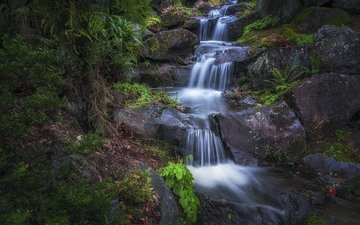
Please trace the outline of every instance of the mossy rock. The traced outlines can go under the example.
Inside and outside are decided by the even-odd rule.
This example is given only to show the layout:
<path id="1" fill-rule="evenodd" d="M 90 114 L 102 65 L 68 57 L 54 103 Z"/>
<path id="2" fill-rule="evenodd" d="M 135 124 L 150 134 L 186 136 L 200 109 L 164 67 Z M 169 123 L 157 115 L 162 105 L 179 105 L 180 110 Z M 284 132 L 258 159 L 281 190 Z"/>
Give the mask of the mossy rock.
<path id="1" fill-rule="evenodd" d="M 295 25 L 299 27 L 301 31 L 308 33 L 313 33 L 317 31 L 321 27 L 324 25 L 333 25 L 340 26 L 349 22 L 349 17 L 348 13 L 343 10 L 339 9 L 323 7 L 319 7 L 313 6 L 315 7 L 310 7 L 302 11 L 295 16 L 291 22 L 291 24 Z"/>
<path id="2" fill-rule="evenodd" d="M 340 8 L 344 10 L 353 12 L 358 13 L 360 12 L 360 1 L 358 0 L 335 0 L 332 2 L 332 6 L 336 8 Z"/>

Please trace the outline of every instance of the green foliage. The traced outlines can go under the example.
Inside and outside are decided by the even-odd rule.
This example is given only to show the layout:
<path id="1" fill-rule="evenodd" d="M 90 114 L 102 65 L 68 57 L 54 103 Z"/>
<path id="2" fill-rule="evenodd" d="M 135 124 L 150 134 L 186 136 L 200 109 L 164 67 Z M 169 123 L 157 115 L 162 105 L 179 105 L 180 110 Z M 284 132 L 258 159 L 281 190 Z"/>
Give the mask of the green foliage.
<path id="1" fill-rule="evenodd" d="M 259 30 L 268 28 L 276 26 L 279 23 L 280 19 L 280 18 L 276 16 L 269 15 L 265 17 L 254 22 L 250 24 L 245 26 L 244 31 L 244 35 L 245 35 L 250 32 L 254 30 Z"/>
<path id="2" fill-rule="evenodd" d="M 277 92 L 282 92 L 291 89 L 305 73 L 306 71 L 302 70 L 304 69 L 299 69 L 299 67 L 292 66 L 292 67 L 287 66 L 283 71 L 280 71 L 280 70 L 276 68 L 272 68 L 271 71 L 272 79 L 269 81 L 274 85 L 276 93 Z"/>
<path id="3" fill-rule="evenodd" d="M 276 102 L 281 98 L 282 94 L 283 93 L 276 93 L 272 90 L 267 90 L 269 89 L 258 92 L 255 92 L 254 94 L 255 98 L 259 100 L 262 103 L 266 105 L 270 105 Z"/>
<path id="4" fill-rule="evenodd" d="M 313 215 L 309 217 L 306 220 L 306 225 L 325 225 L 325 222 L 323 218 L 319 216 Z"/>
<path id="5" fill-rule="evenodd" d="M 310 75 L 314 75 L 319 74 L 321 67 L 321 61 L 320 57 L 316 54 L 312 54 L 310 58 L 310 69 L 309 73 Z"/>
<path id="6" fill-rule="evenodd" d="M 154 14 L 151 8 L 151 0 L 120 0 L 122 1 L 116 0 L 114 4 L 114 11 L 129 20 L 133 22 L 139 23 L 143 24 L 148 18 L 154 15 Z"/>
<path id="7" fill-rule="evenodd" d="M 244 7 L 242 11 L 241 15 L 244 17 L 250 14 L 255 11 L 256 5 L 256 0 L 251 0 L 247 2 L 244 2 Z"/>
<path id="8" fill-rule="evenodd" d="M 335 131 L 335 137 L 336 137 L 338 141 L 348 141 L 351 137 L 351 132 L 346 130 L 340 129 L 339 129 Z"/>
<path id="9" fill-rule="evenodd" d="M 74 143 L 70 146 L 70 150 L 72 153 L 76 153 L 86 155 L 90 154 L 94 152 L 102 147 L 104 143 L 103 135 L 100 131 L 96 131 L 94 132 L 90 132 L 79 137 L 79 140 L 74 140 Z"/>
<path id="10" fill-rule="evenodd" d="M 350 162 L 358 161 L 358 158 L 356 154 L 353 149 L 349 147 L 342 143 L 333 143 L 331 144 L 327 144 L 325 147 L 324 154 L 328 156 L 333 157 L 337 160 L 339 161 Z"/>
<path id="11" fill-rule="evenodd" d="M 135 84 L 125 83 L 117 83 L 113 86 L 115 90 L 122 91 L 132 95 L 135 95 L 136 99 L 127 103 L 127 106 L 131 108 L 140 108 L 153 103 L 158 102 L 162 103 L 171 107 L 175 107 L 179 105 L 177 101 L 173 99 L 164 92 L 155 92 L 157 93 L 152 92 L 149 88 L 144 85 L 136 83 Z"/>
<path id="12" fill-rule="evenodd" d="M 179 201 L 182 208 L 186 215 L 187 221 L 190 223 L 195 223 L 197 219 L 198 208 L 200 204 L 199 200 L 195 194 L 193 186 L 193 181 L 194 179 L 191 173 L 183 163 L 174 163 L 170 162 L 168 165 L 160 170 L 160 175 L 164 177 L 167 185 L 179 198 Z"/>
<path id="13" fill-rule="evenodd" d="M 315 34 L 306 34 L 298 33 L 293 27 L 289 26 L 283 26 L 283 33 L 285 37 L 288 41 L 296 43 L 297 45 L 304 46 L 310 45 L 314 43 L 315 39 Z"/>
<path id="14" fill-rule="evenodd" d="M 20 137 L 26 133 L 30 126 L 35 125 L 42 125 L 47 121 L 56 117 L 58 109 L 62 106 L 62 102 L 58 95 L 60 89 L 64 83 L 62 76 L 62 70 L 58 68 L 61 55 L 59 52 L 49 49 L 47 45 L 43 43 L 37 48 L 32 48 L 21 37 L 4 37 L 1 41 L 0 55 L 3 60 L 0 63 L 0 69 L 2 73 L 0 80 L 0 86 L 1 90 L 0 97 L 0 120 L 1 124 L 0 129 L 0 134 L 2 137 L 0 143 L 15 138 Z"/>
<path id="15" fill-rule="evenodd" d="M 340 9 L 336 9 L 324 7 L 320 7 L 314 6 L 313 7 L 309 7 L 305 9 L 296 15 L 295 16 L 291 22 L 293 24 L 300 24 L 305 23 L 311 19 L 312 17 L 317 15 L 317 12 L 322 12 L 326 13 L 330 15 L 334 15 L 335 14 L 336 15 L 331 18 L 330 18 L 326 21 L 324 21 L 324 25 L 326 24 L 340 26 L 347 23 L 349 20 L 349 14 L 344 11 Z"/>

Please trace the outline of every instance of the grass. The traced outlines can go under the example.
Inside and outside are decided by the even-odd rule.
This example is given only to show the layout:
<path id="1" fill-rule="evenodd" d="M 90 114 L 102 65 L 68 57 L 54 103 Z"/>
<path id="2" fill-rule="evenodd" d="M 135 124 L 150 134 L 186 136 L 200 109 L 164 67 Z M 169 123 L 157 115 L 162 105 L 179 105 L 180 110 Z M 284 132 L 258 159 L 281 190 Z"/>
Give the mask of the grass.
<path id="1" fill-rule="evenodd" d="M 122 91 L 131 95 L 135 98 L 127 102 L 127 107 L 132 108 L 139 108 L 158 102 L 170 107 L 176 107 L 180 104 L 179 103 L 164 92 L 154 92 L 150 90 L 147 86 L 141 84 L 135 83 L 134 84 L 128 83 L 117 83 L 113 86 L 115 90 Z"/>

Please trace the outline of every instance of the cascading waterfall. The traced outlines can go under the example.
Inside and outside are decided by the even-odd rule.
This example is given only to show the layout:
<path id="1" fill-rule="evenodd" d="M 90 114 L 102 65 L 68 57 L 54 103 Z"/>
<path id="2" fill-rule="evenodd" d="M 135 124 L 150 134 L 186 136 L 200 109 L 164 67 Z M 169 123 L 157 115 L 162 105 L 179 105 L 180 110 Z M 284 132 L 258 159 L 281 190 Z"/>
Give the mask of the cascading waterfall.
<path id="1" fill-rule="evenodd" d="M 234 62 L 226 62 L 221 64 L 215 65 L 216 59 L 213 54 L 208 54 L 206 55 L 202 55 L 200 61 L 195 64 L 191 72 L 189 87 L 196 88 L 207 88 L 219 90 L 223 91 L 228 87 L 230 80 L 230 76 L 232 75 L 234 68 Z"/>

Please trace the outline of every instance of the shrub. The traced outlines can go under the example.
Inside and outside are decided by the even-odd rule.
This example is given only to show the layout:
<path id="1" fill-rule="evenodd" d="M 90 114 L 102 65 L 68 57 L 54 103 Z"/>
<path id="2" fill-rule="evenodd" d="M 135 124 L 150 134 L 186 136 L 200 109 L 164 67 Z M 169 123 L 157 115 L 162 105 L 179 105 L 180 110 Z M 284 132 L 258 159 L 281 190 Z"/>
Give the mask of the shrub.
<path id="1" fill-rule="evenodd" d="M 280 19 L 280 18 L 276 16 L 269 15 L 252 23 L 246 26 L 245 25 L 244 31 L 244 35 L 245 35 L 250 32 L 254 30 L 259 30 L 268 28 L 276 26 L 279 23 Z"/>
<path id="2" fill-rule="evenodd" d="M 179 201 L 182 208 L 185 213 L 188 223 L 195 223 L 197 219 L 198 208 L 200 204 L 199 200 L 195 194 L 193 184 L 194 179 L 191 173 L 183 163 L 174 163 L 170 162 L 165 168 L 160 169 L 160 173 L 165 179 L 166 185 L 179 197 Z"/>
<path id="3" fill-rule="evenodd" d="M 149 88 L 144 85 L 136 83 L 135 84 L 125 83 L 117 83 L 113 85 L 114 89 L 119 91 L 123 91 L 132 95 L 135 96 L 135 100 L 128 101 L 127 106 L 131 108 L 140 108 L 153 103 L 158 102 L 159 102 L 171 107 L 176 107 L 179 103 L 163 92 L 155 92 L 157 93 L 152 92 Z"/>

